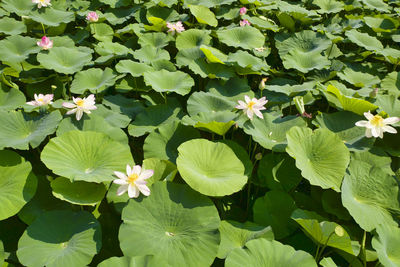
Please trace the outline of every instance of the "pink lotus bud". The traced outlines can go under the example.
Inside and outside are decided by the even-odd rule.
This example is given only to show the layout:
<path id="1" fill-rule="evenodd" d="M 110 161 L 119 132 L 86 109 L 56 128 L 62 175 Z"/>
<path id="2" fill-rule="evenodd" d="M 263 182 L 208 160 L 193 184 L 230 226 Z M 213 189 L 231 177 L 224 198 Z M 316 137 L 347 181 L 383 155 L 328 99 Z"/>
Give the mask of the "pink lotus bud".
<path id="1" fill-rule="evenodd" d="M 92 11 L 91 12 L 90 11 L 86 17 L 87 20 L 91 22 L 97 22 L 99 18 L 99 17 L 96 12 Z"/>
<path id="2" fill-rule="evenodd" d="M 41 47 L 42 49 L 47 50 L 53 47 L 53 41 L 51 41 L 48 37 L 44 36 L 43 36 L 40 41 L 37 42 L 37 45 Z"/>
<path id="3" fill-rule="evenodd" d="M 240 21 L 240 26 L 243 27 L 247 25 L 250 26 L 251 24 L 248 20 L 244 19 Z"/>
<path id="4" fill-rule="evenodd" d="M 241 9 L 240 7 L 239 14 L 241 15 L 245 15 L 247 11 L 247 8 L 246 7 L 242 7 Z"/>

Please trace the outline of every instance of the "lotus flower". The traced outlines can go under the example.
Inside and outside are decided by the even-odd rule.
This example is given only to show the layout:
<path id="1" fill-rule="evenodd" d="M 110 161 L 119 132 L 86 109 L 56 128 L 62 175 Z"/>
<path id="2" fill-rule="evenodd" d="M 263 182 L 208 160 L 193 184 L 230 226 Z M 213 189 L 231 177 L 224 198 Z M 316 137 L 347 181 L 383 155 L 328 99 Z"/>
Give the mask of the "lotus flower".
<path id="1" fill-rule="evenodd" d="M 91 22 L 97 22 L 99 18 L 99 17 L 96 12 L 92 11 L 91 13 L 90 11 L 86 17 L 87 20 Z"/>
<path id="2" fill-rule="evenodd" d="M 63 107 L 72 109 L 73 110 L 69 110 L 66 114 L 68 115 L 71 114 L 76 113 L 76 120 L 78 120 L 79 121 L 82 117 L 84 112 L 85 113 L 90 114 L 92 109 L 93 110 L 98 109 L 95 105 L 95 96 L 92 94 L 87 97 L 82 99 L 83 98 L 76 98 L 72 97 L 74 103 L 72 103 L 64 102 L 62 105 Z"/>
<path id="3" fill-rule="evenodd" d="M 250 99 L 250 97 L 246 95 L 245 94 L 245 99 L 246 103 L 240 100 L 237 102 L 240 104 L 235 107 L 238 109 L 242 109 L 244 113 L 246 113 L 249 119 L 251 120 L 253 119 L 253 115 L 256 114 L 256 116 L 262 119 L 263 119 L 263 114 L 259 111 L 267 109 L 263 106 L 269 101 L 264 97 L 263 97 L 257 100 L 256 98 Z"/>
<path id="4" fill-rule="evenodd" d="M 38 4 L 37 5 L 38 8 L 44 7 L 51 6 L 51 0 L 32 0 L 32 3 Z"/>
<path id="5" fill-rule="evenodd" d="M 54 95 L 52 94 L 45 94 L 47 95 L 39 94 L 40 95 L 34 94 L 34 101 L 27 102 L 26 104 L 34 106 L 43 106 L 54 103 L 52 102 Z"/>
<path id="6" fill-rule="evenodd" d="M 366 129 L 365 136 L 368 138 L 372 137 L 372 136 L 376 138 L 378 137 L 383 138 L 383 133 L 386 132 L 393 133 L 393 134 L 397 133 L 397 130 L 389 125 L 394 124 L 400 121 L 400 117 L 391 117 L 384 119 L 379 115 L 372 115 L 369 111 L 364 113 L 364 115 L 368 120 L 369 121 L 363 120 L 359 121 L 354 124 L 357 126 L 362 127 L 366 127 Z"/>
<path id="7" fill-rule="evenodd" d="M 43 36 L 40 41 L 37 42 L 37 45 L 41 47 L 42 49 L 47 50 L 53 47 L 53 41 L 51 41 L 48 37 L 44 36 Z"/>
<path id="8" fill-rule="evenodd" d="M 244 19 L 240 21 L 240 26 L 243 27 L 247 25 L 250 26 L 251 24 L 248 20 Z"/>
<path id="9" fill-rule="evenodd" d="M 181 32 L 185 30 L 181 21 L 177 21 L 179 22 L 173 23 L 167 22 L 168 31 L 166 32 L 171 32 L 173 34 L 176 32 L 180 33 Z"/>
<path id="10" fill-rule="evenodd" d="M 240 7 L 239 14 L 241 15 L 245 15 L 247 11 L 247 8 L 246 7 L 242 7 L 241 9 Z"/>
<path id="11" fill-rule="evenodd" d="M 141 166 L 137 165 L 131 168 L 129 164 L 127 164 L 126 169 L 126 174 L 116 171 L 114 173 L 119 179 L 113 180 L 114 183 L 121 186 L 117 189 L 117 195 L 119 196 L 123 194 L 127 191 L 130 198 L 137 198 L 141 192 L 143 195 L 148 196 L 150 195 L 150 189 L 146 185 L 147 182 L 145 180 L 153 176 L 154 172 L 153 170 L 144 170 Z"/>

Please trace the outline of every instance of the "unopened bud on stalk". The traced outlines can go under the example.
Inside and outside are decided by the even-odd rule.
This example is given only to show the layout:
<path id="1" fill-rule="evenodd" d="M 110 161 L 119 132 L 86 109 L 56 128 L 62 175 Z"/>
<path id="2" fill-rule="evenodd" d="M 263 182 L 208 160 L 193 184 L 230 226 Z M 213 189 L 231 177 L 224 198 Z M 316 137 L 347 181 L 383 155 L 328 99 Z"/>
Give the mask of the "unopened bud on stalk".
<path id="1" fill-rule="evenodd" d="M 260 81 L 259 88 L 261 91 L 265 89 L 265 84 L 268 78 L 264 78 Z"/>
<path id="2" fill-rule="evenodd" d="M 262 158 L 262 153 L 257 153 L 255 156 L 256 161 L 257 160 L 261 160 Z"/>

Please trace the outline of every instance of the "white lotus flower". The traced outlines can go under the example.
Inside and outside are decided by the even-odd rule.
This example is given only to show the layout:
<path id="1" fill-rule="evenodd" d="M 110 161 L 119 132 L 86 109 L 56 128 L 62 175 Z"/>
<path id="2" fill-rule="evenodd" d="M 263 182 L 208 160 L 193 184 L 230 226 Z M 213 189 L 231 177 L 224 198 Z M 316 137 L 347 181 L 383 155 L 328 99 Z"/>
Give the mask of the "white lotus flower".
<path id="1" fill-rule="evenodd" d="M 39 94 L 40 95 L 34 94 L 34 101 L 27 102 L 26 104 L 34 106 L 43 106 L 54 103 L 52 102 L 54 95 L 52 94 L 45 94 L 47 95 Z"/>
<path id="2" fill-rule="evenodd" d="M 250 120 L 252 120 L 255 113 L 259 118 L 263 119 L 263 114 L 259 111 L 267 109 L 263 106 L 269 101 L 264 97 L 263 97 L 257 100 L 256 98 L 250 99 L 250 97 L 246 95 L 245 94 L 245 99 L 246 103 L 240 100 L 237 102 L 240 104 L 235 107 L 238 109 L 242 109 L 244 113 L 246 113 Z"/>
<path id="3" fill-rule="evenodd" d="M 357 126 L 362 127 L 366 127 L 366 131 L 365 133 L 366 137 L 370 138 L 372 136 L 376 138 L 378 137 L 383 138 L 383 133 L 386 132 L 393 133 L 397 133 L 397 130 L 389 125 L 394 124 L 400 121 L 400 118 L 396 117 L 391 117 L 384 119 L 379 115 L 372 115 L 369 111 L 364 113 L 364 115 L 368 120 L 369 121 L 363 120 L 359 121 L 354 124 Z"/>
<path id="4" fill-rule="evenodd" d="M 42 7 L 52 6 L 51 5 L 51 0 L 32 0 L 33 3 L 37 4 L 39 9 Z"/>
<path id="5" fill-rule="evenodd" d="M 69 110 L 66 114 L 68 115 L 71 114 L 76 113 L 76 119 L 79 121 L 82 117 L 84 112 L 85 113 L 90 114 L 92 109 L 93 110 L 98 109 L 95 105 L 95 96 L 92 94 L 87 97 L 82 99 L 83 98 L 76 98 L 72 97 L 73 99 L 74 104 L 66 102 L 62 103 L 63 107 L 72 109 L 73 110 Z"/>
<path id="6" fill-rule="evenodd" d="M 153 176 L 154 172 L 153 170 L 145 170 L 139 165 L 133 166 L 132 169 L 128 163 L 126 169 L 126 174 L 122 173 L 123 172 L 114 171 L 114 173 L 119 179 L 114 180 L 113 183 L 121 185 L 117 190 L 117 195 L 119 196 L 123 194 L 127 191 L 130 198 L 137 198 L 141 192 L 143 195 L 148 196 L 150 195 L 150 189 L 146 185 L 147 182 L 145 180 Z"/>

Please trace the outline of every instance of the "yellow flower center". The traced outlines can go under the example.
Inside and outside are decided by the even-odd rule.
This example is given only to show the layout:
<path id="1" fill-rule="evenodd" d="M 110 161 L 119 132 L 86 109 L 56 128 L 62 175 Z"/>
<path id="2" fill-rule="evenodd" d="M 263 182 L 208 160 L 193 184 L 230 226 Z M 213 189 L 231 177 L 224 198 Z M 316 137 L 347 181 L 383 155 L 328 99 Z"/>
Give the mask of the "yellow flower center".
<path id="1" fill-rule="evenodd" d="M 375 115 L 371 120 L 370 122 L 371 124 L 372 125 L 376 127 L 383 127 L 384 125 L 383 121 L 384 119 L 380 116 L 379 115 Z"/>
<path id="2" fill-rule="evenodd" d="M 44 102 L 43 98 L 39 98 L 38 101 L 40 102 Z"/>
<path id="3" fill-rule="evenodd" d="M 251 111 L 253 108 L 253 107 L 256 103 L 252 101 L 251 100 L 248 104 L 248 107 Z"/>
<path id="4" fill-rule="evenodd" d="M 78 100 L 76 103 L 77 106 L 82 107 L 83 107 L 84 103 L 84 100 L 80 99 L 82 100 Z"/>
<path id="5" fill-rule="evenodd" d="M 128 176 L 128 183 L 130 184 L 134 184 L 134 183 L 139 177 L 139 175 L 137 174 L 132 174 Z"/>

